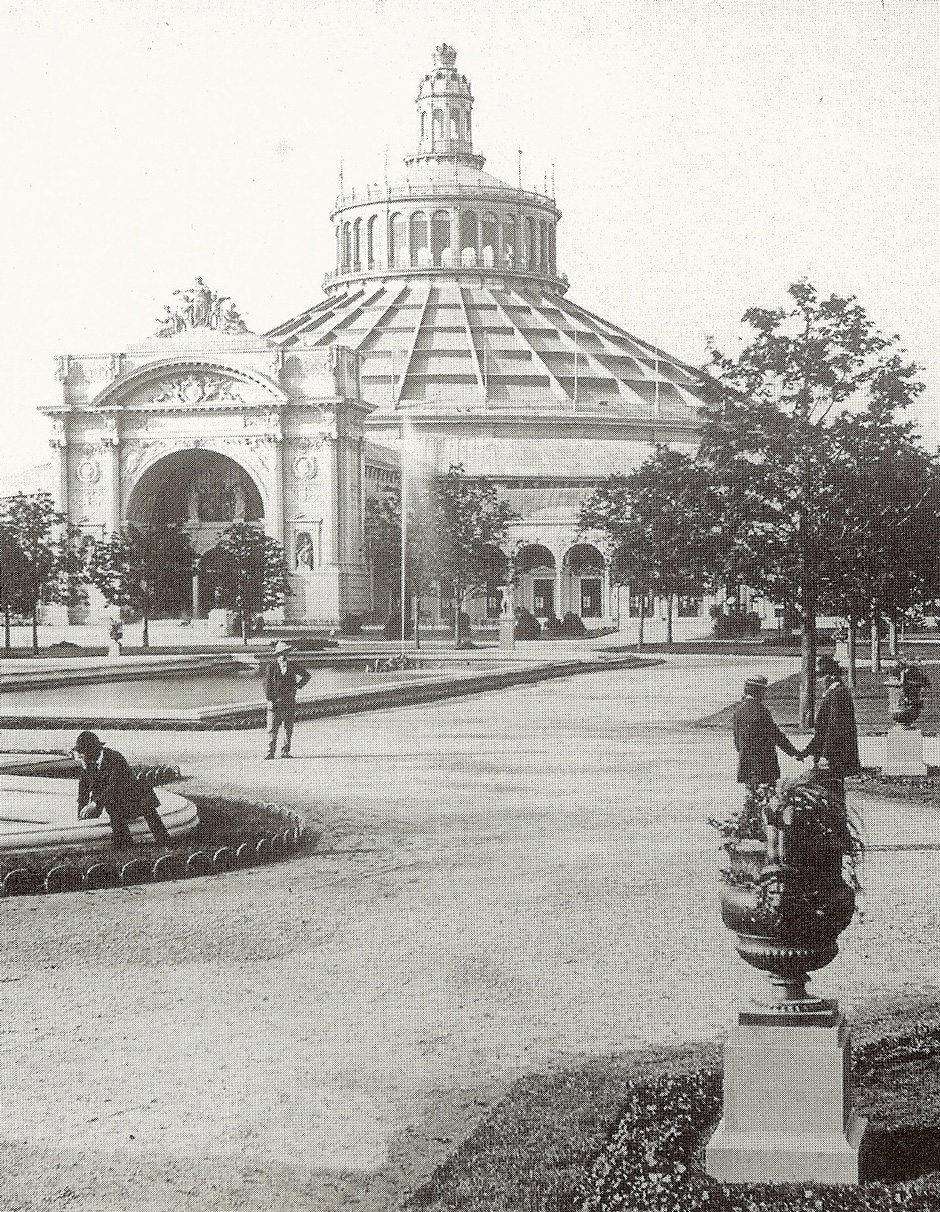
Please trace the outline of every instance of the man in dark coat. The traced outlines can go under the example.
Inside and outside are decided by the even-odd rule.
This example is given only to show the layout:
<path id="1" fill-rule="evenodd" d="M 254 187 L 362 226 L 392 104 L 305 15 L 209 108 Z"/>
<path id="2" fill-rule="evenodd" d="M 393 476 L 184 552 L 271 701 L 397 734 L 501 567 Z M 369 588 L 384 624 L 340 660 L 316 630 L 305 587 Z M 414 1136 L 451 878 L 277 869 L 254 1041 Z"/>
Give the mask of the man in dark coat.
<path id="1" fill-rule="evenodd" d="M 267 701 L 267 727 L 268 747 L 266 760 L 274 759 L 279 729 L 283 726 L 284 736 L 281 757 L 291 758 L 290 749 L 295 716 L 297 691 L 309 682 L 310 674 L 306 669 L 292 666 L 288 660 L 289 654 L 293 651 L 287 643 L 280 641 L 274 647 L 274 659 L 267 668 L 265 679 L 265 693 Z"/>
<path id="2" fill-rule="evenodd" d="M 803 752 L 803 756 L 812 756 L 821 782 L 825 785 L 832 800 L 844 813 L 846 808 L 844 778 L 861 773 L 858 746 L 856 720 L 852 696 L 841 680 L 842 670 L 830 655 L 824 655 L 818 658 L 816 673 L 823 686 L 823 693 L 817 708 L 814 726 L 814 736 Z"/>
<path id="3" fill-rule="evenodd" d="M 104 745 L 94 732 L 84 731 L 79 734 L 72 751 L 81 768 L 78 795 L 78 814 L 80 819 L 90 819 L 107 811 L 112 827 L 112 845 L 115 850 L 127 849 L 133 845 L 128 822 L 143 817 L 156 840 L 166 847 L 170 847 L 170 836 L 157 811 L 159 801 L 152 787 L 137 778 L 121 753 Z"/>
<path id="4" fill-rule="evenodd" d="M 774 785 L 780 777 L 780 769 L 776 751 L 778 747 L 789 755 L 798 758 L 802 756 L 776 724 L 762 700 L 768 684 L 766 677 L 756 676 L 745 680 L 744 699 L 734 712 L 733 719 L 734 742 L 739 756 L 737 781 L 746 785 L 752 793 L 761 785 Z"/>

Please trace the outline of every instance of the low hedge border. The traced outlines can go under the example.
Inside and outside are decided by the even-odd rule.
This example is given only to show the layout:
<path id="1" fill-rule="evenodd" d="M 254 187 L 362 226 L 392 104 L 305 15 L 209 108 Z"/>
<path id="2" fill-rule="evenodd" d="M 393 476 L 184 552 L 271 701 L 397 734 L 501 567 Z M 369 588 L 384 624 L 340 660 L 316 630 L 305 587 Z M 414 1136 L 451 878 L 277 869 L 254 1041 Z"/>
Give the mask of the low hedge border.
<path id="1" fill-rule="evenodd" d="M 125 856 L 114 856 L 109 847 L 72 847 L 40 852 L 21 852 L 0 856 L 0 898 L 6 897 L 113 888 L 221 874 L 286 859 L 313 851 L 321 833 L 310 828 L 302 815 L 273 803 L 224 799 L 220 797 L 190 796 L 199 811 L 199 826 L 167 851 L 155 843 L 141 843 Z M 163 766 L 162 772 L 174 770 Z"/>

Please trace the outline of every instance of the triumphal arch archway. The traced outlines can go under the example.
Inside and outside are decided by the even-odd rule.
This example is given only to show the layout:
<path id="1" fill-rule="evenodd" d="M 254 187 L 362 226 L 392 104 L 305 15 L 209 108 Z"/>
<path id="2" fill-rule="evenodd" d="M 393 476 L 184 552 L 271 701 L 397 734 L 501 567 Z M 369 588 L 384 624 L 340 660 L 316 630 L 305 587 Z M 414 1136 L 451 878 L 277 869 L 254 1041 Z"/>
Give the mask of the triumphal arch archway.
<path id="1" fill-rule="evenodd" d="M 56 362 L 61 398 L 43 409 L 52 421 L 57 505 L 73 523 L 100 540 L 127 526 L 171 526 L 186 535 L 196 558 L 188 612 L 204 613 L 211 603 L 199 577 L 199 563 L 234 521 L 260 527 L 285 547 L 293 591 L 284 608 L 286 618 L 330 625 L 368 609 L 369 580 L 364 558 L 363 513 L 365 480 L 363 422 L 371 407 L 361 400 L 357 354 L 341 345 L 283 349 L 248 329 L 233 306 L 197 279 L 195 287 L 177 293 L 153 336 L 122 351 L 88 355 L 61 355 Z"/>

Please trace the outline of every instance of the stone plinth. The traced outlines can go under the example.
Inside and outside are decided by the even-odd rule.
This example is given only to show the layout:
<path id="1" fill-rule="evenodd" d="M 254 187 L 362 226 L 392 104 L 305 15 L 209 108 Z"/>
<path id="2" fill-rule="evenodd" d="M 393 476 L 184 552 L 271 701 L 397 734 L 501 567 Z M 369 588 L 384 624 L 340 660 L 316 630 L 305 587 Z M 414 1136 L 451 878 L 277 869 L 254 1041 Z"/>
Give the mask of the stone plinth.
<path id="1" fill-rule="evenodd" d="M 779 1012 L 741 1015 L 724 1048 L 724 1115 L 706 1149 L 706 1170 L 712 1177 L 727 1183 L 770 1183 L 805 1182 L 852 1185 L 859 1182 L 859 1152 L 867 1121 L 852 1111 L 850 1065 L 850 1035 L 847 1022 L 833 1002 L 829 1014 L 811 1016 L 813 1025 L 801 1025 L 799 1016 Z"/>
<path id="2" fill-rule="evenodd" d="M 926 774 L 927 768 L 924 758 L 923 735 L 919 729 L 906 728 L 901 725 L 896 725 L 889 729 L 885 740 L 884 755 L 881 770 L 883 775 L 910 776 L 920 776 Z"/>
<path id="3" fill-rule="evenodd" d="M 499 621 L 499 645 L 501 649 L 514 649 L 514 642 L 515 622 L 514 617 L 502 616 Z"/>

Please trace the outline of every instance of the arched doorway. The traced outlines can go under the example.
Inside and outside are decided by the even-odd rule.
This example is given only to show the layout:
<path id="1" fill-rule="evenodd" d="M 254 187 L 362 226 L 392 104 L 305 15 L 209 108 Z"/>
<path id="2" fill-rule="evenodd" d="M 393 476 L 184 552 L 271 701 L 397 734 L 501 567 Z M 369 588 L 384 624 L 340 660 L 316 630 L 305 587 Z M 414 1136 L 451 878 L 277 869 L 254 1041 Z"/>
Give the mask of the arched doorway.
<path id="1" fill-rule="evenodd" d="M 605 615 L 604 591 L 605 579 L 605 560 L 600 550 L 591 544 L 581 543 L 574 546 L 566 553 L 563 564 L 564 590 L 570 609 L 585 619 L 599 619 Z"/>
<path id="2" fill-rule="evenodd" d="M 555 598 L 555 558 L 548 548 L 540 544 L 530 544 L 522 547 L 518 553 L 515 561 L 521 596 L 519 604 L 524 606 L 534 614 L 536 618 L 545 619 L 555 617 L 557 613 Z"/>
<path id="3" fill-rule="evenodd" d="M 235 522 L 263 527 L 264 510 L 260 492 L 254 480 L 235 460 L 217 452 L 200 449 L 188 449 L 165 455 L 145 471 L 131 492 L 127 509 L 127 522 L 142 530 L 163 530 L 178 537 L 179 555 L 167 569 L 165 581 L 158 590 L 156 611 L 167 618 L 187 614 L 204 617 L 213 606 L 234 607 L 226 563 L 216 549 L 220 538 Z"/>

